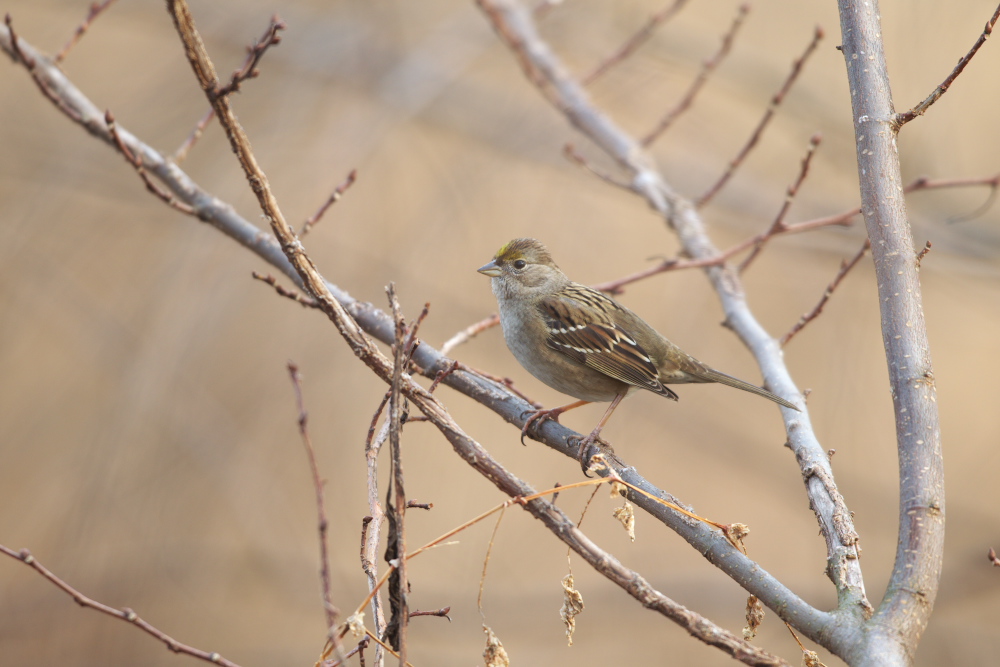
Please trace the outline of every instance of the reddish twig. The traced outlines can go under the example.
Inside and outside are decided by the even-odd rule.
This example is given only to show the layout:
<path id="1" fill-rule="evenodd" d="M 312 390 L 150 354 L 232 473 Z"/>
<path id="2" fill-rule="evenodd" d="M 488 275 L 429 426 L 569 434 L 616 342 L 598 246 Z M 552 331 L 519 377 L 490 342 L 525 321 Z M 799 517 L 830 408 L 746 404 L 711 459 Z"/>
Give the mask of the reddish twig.
<path id="1" fill-rule="evenodd" d="M 304 223 L 298 234 L 300 238 L 305 236 L 309 232 L 313 226 L 317 224 L 328 208 L 341 199 L 342 195 L 356 181 L 356 170 L 351 170 L 346 179 L 339 185 L 335 188 L 333 192 L 323 205 L 309 218 Z"/>
<path id="2" fill-rule="evenodd" d="M 813 309 L 802 316 L 796 324 L 780 339 L 779 344 L 783 347 L 810 322 L 820 315 L 827 302 L 844 278 L 858 263 L 870 248 L 870 244 L 867 238 L 861 248 L 851 260 L 844 260 L 841 264 L 840 270 L 834 279 L 828 286 L 819 301 Z"/>
<path id="3" fill-rule="evenodd" d="M 317 507 L 318 529 L 320 552 L 320 576 L 324 609 L 326 616 L 328 637 L 332 637 L 336 628 L 336 622 L 340 612 L 332 603 L 331 595 L 329 550 L 328 541 L 328 521 L 325 509 L 324 487 L 325 481 L 321 478 L 315 452 L 308 429 L 308 413 L 305 407 L 301 383 L 301 375 L 296 364 L 289 362 L 287 366 L 294 389 L 298 411 L 298 424 L 301 437 L 305 447 L 312 475 Z"/>
<path id="4" fill-rule="evenodd" d="M 313 308 L 321 308 L 320 304 L 314 300 L 301 294 L 301 293 L 289 290 L 278 283 L 275 277 L 270 274 L 263 274 L 253 271 L 251 276 L 255 279 L 263 282 L 273 287 L 277 294 L 292 300 L 298 303 L 304 307 Z"/>
<path id="5" fill-rule="evenodd" d="M 988 553 L 988 560 L 992 563 L 994 567 L 1000 567 L 1000 559 L 997 555 L 994 549 L 991 547 Z"/>
<path id="6" fill-rule="evenodd" d="M 920 268 L 923 258 L 929 253 L 932 248 L 932 244 L 931 241 L 927 241 L 922 249 L 917 253 L 915 261 L 918 268 Z"/>
<path id="7" fill-rule="evenodd" d="M 280 43 L 281 39 L 278 32 L 287 27 L 275 14 L 271 19 L 269 24 L 260 38 L 247 47 L 247 55 L 240 68 L 233 72 L 230 83 L 216 91 L 216 95 L 227 95 L 238 90 L 242 82 L 248 79 L 257 77 L 260 73 L 256 68 L 267 49 Z M 172 159 L 177 165 L 184 160 L 192 148 L 202 135 L 207 126 L 215 116 L 215 110 L 210 108 L 199 121 L 188 137 L 174 153 Z"/>
<path id="8" fill-rule="evenodd" d="M 585 86 L 591 83 L 621 61 L 625 60 L 643 44 L 651 38 L 655 30 L 661 25 L 675 16 L 686 4 L 687 0 L 674 0 L 672 4 L 651 15 L 645 24 L 635 33 L 618 49 L 602 61 L 589 72 L 581 78 L 581 84 Z"/>
<path id="9" fill-rule="evenodd" d="M 276 46 L 281 43 L 280 31 L 286 29 L 286 24 L 275 14 L 262 36 L 247 48 L 247 56 L 240 68 L 234 71 L 228 84 L 217 89 L 214 94 L 218 96 L 226 96 L 238 91 L 242 82 L 258 76 L 259 72 L 256 68 L 266 51 L 272 46 Z"/>
<path id="10" fill-rule="evenodd" d="M 798 176 L 793 184 L 788 187 L 784 201 L 769 229 L 764 233 L 754 245 L 747 257 L 743 259 L 738 268 L 738 272 L 744 272 L 761 251 L 766 242 L 773 236 L 787 230 L 788 226 L 785 222 L 785 218 L 798 191 L 808 174 L 811 161 L 821 141 L 821 136 L 817 133 L 810 140 L 807 152 L 801 163 Z"/>
<path id="11" fill-rule="evenodd" d="M 993 15 L 986 24 L 982 33 L 969 51 L 958 63 L 952 71 L 938 87 L 925 99 L 910 110 L 902 113 L 895 114 L 894 121 L 896 132 L 903 125 L 926 112 L 950 87 L 989 37 L 1000 16 L 1000 6 L 999 4 Z"/>
<path id="12" fill-rule="evenodd" d="M 215 110 L 210 108 L 199 121 L 186 139 L 171 156 L 171 160 L 176 164 L 180 164 L 186 157 L 195 144 L 201 137 L 208 125 L 215 116 Z"/>
<path id="13" fill-rule="evenodd" d="M 420 509 L 429 510 L 433 508 L 433 503 L 423 503 L 412 500 L 407 500 L 407 508 L 416 508 Z M 410 421 L 414 421 L 414 417 L 407 420 Z M 411 612 L 411 616 L 414 615 L 415 612 Z"/>
<path id="14" fill-rule="evenodd" d="M 175 209 L 187 215 L 195 215 L 194 208 L 178 199 L 172 194 L 153 181 L 144 167 L 141 156 L 132 152 L 119 135 L 112 112 L 108 110 L 105 114 L 107 129 L 117 149 L 134 169 L 150 192 Z"/>
<path id="15" fill-rule="evenodd" d="M 649 133 L 640 139 L 642 145 L 647 148 L 666 131 L 680 115 L 688 109 L 712 73 L 725 58 L 730 51 L 736 35 L 750 10 L 749 4 L 743 4 L 739 8 L 736 16 L 727 32 L 723 35 L 722 42 L 718 50 L 707 60 L 703 62 L 700 72 L 678 104 L 665 115 Z"/>
<path id="16" fill-rule="evenodd" d="M 448 355 L 453 349 L 477 336 L 480 333 L 498 325 L 500 322 L 498 314 L 494 314 L 465 328 L 457 333 L 444 343 L 441 348 L 442 355 Z"/>
<path id="17" fill-rule="evenodd" d="M 86 596 L 39 563 L 26 548 L 16 552 L 0 544 L 0 552 L 27 565 L 68 595 L 82 607 L 93 609 L 107 615 L 127 622 L 160 641 L 172 652 L 191 656 L 201 660 L 226 667 L 239 667 L 236 663 L 224 658 L 216 652 L 208 652 L 179 642 L 150 624 L 129 608 L 117 609 L 94 600 Z"/>
<path id="18" fill-rule="evenodd" d="M 82 37 L 89 28 L 92 22 L 106 9 L 116 0 L 105 0 L 102 2 L 92 2 L 87 15 L 81 23 L 77 27 L 71 37 L 59 52 L 52 60 L 56 63 L 61 63 L 70 51 Z"/>
<path id="19" fill-rule="evenodd" d="M 450 606 L 436 610 L 416 611 L 410 612 L 409 617 L 411 618 L 421 616 L 433 616 L 446 618 L 451 621 L 449 614 L 451 609 Z"/>
<path id="20" fill-rule="evenodd" d="M 571 161 L 589 171 L 603 181 L 617 187 L 631 192 L 633 189 L 629 184 L 619 181 L 608 174 L 599 170 L 593 166 L 579 153 L 576 150 L 572 143 L 567 143 L 564 147 L 564 156 Z"/>
<path id="21" fill-rule="evenodd" d="M 777 109 L 800 74 L 805 63 L 817 47 L 824 34 L 823 29 L 817 26 L 812 39 L 800 57 L 794 61 L 790 72 L 779 91 L 773 96 L 769 105 L 763 116 L 747 142 L 737 155 L 729 164 L 726 170 L 716 183 L 695 201 L 695 205 L 700 208 L 709 202 L 725 185 L 750 152 L 756 145 Z"/>

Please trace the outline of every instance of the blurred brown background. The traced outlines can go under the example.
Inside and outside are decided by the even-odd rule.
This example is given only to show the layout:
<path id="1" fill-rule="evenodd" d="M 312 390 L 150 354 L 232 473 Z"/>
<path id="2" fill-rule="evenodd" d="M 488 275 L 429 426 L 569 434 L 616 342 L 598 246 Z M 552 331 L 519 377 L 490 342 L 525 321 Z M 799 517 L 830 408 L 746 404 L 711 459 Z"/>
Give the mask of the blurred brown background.
<path id="1" fill-rule="evenodd" d="M 301 366 L 331 514 L 334 600 L 344 610 L 357 606 L 367 589 L 358 561 L 359 528 L 365 505 L 362 444 L 370 416 L 385 388 L 356 360 L 323 317 L 293 304 L 249 277 L 264 264 L 210 227 L 174 212 L 150 196 L 125 161 L 53 110 L 20 67 L 3 62 L 0 78 L 0 543 L 25 548 L 83 592 L 114 606 L 129 606 L 178 639 L 248 665 L 312 665 L 323 643 L 313 496 L 285 365 L 292 358 Z M 231 71 L 275 10 L 289 24 L 283 39 L 235 105 L 289 220 L 303 220 L 354 167 L 359 181 L 305 242 L 324 275 L 359 298 L 384 305 L 384 285 L 396 280 L 407 314 L 433 304 L 421 334 L 435 345 L 496 308 L 486 280 L 474 272 L 500 244 L 520 234 L 542 238 L 571 277 L 590 284 L 621 276 L 677 251 L 676 240 L 636 197 L 607 186 L 561 157 L 566 141 L 606 164 L 532 89 L 471 2 L 213 0 L 192 5 L 221 73 Z M 1000 327 L 1000 207 L 951 225 L 987 201 L 983 188 L 915 194 L 908 199 L 917 243 L 934 242 L 922 273 L 946 447 L 948 542 L 941 593 L 917 663 L 1000 664 L 1000 572 L 987 564 L 986 549 L 1000 546 L 996 335 Z M 666 177 L 689 197 L 707 189 L 742 144 L 818 23 L 828 33 L 760 145 L 704 216 L 718 245 L 725 247 L 770 224 L 813 132 L 825 137 L 790 221 L 838 212 L 857 204 L 852 126 L 835 2 L 759 3 L 731 54 L 689 113 L 653 149 Z M 750 555 L 815 605 L 834 604 L 822 544 L 775 409 L 762 400 L 723 387 L 683 387 L 679 405 L 648 394 L 627 401 L 606 432 L 618 451 L 650 478 L 712 518 L 750 524 Z M 894 433 L 872 272 L 866 259 L 835 294 L 824 315 L 785 348 L 793 377 L 810 395 L 811 416 L 860 530 L 869 595 L 878 604 L 895 552 L 897 494 Z M 587 606 L 570 649 L 558 617 L 566 550 L 526 514 L 512 510 L 500 530 L 485 589 L 485 615 L 517 665 L 734 664 L 648 611 L 575 559 L 574 572 Z M 146 142 L 170 153 L 206 109 L 162 3 L 119 0 L 72 53 L 63 69 L 88 96 Z M 22 565 L 0 561 L 0 662 L 4 665 L 177 665 L 182 660 L 133 628 L 83 609 Z M 1000 45 L 989 42 L 948 94 L 899 138 L 905 179 L 985 176 L 997 172 Z M 693 1 L 644 48 L 593 86 L 595 100 L 630 130 L 641 134 L 676 101 L 730 22 L 738 3 Z M 451 605 L 453 620 L 415 618 L 410 657 L 416 666 L 483 664 L 476 596 L 490 524 L 412 562 L 413 606 L 428 609 Z M 603 492 L 585 522 L 586 531 L 669 596 L 739 632 L 746 594 L 663 526 L 639 515 L 635 545 L 617 527 Z M 988 0 L 936 3 L 882 2 L 886 44 L 897 106 L 907 108 L 928 94 L 972 44 L 994 7 Z M 780 336 L 812 305 L 864 236 L 857 225 L 775 240 L 745 277 L 752 307 L 766 328 Z M 622 299 L 686 350 L 721 369 L 755 382 L 760 376 L 748 354 L 720 323 L 721 311 L 702 274 L 666 274 L 629 289 Z M 410 514 L 409 543 L 419 545 L 503 499 L 460 461 L 432 427 L 416 423 L 405 432 L 408 493 L 436 508 Z M 573 0 L 551 11 L 541 30 L 576 72 L 585 72 L 663 6 L 660 2 Z M 439 394 L 462 425 L 514 472 L 540 488 L 580 478 L 578 465 L 533 442 L 522 448 L 514 428 L 446 388 Z M 216 124 L 182 167 L 252 221 L 260 212 Z M 22 37 L 45 51 L 57 52 L 87 10 L 85 1 L 15 0 L 5 5 Z M 550 406 L 564 401 L 517 366 L 494 329 L 455 352 L 470 364 L 514 377 L 525 391 Z M 758 641 L 796 663 L 798 650 L 771 613 Z M 590 407 L 564 420 L 579 430 L 590 429 L 604 407 Z M 585 499 L 582 491 L 559 499 L 575 515 Z"/>

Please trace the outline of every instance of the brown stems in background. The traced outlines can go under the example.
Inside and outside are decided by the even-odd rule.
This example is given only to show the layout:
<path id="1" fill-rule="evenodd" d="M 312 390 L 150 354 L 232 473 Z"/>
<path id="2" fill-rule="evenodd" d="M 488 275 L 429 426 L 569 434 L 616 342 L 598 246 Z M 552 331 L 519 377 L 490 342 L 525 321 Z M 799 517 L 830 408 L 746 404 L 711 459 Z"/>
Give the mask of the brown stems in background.
<path id="1" fill-rule="evenodd" d="M 201 660 L 226 667 L 239 667 L 239 665 L 214 652 L 205 651 L 179 642 L 144 620 L 134 610 L 127 608 L 117 609 L 94 600 L 86 596 L 42 565 L 27 549 L 16 551 L 0 544 L 0 552 L 27 565 L 68 595 L 80 606 L 98 611 L 109 616 L 122 620 L 136 627 L 160 641 L 172 652 L 191 656 Z"/>
<path id="2" fill-rule="evenodd" d="M 1000 6 L 999 4 L 993 15 L 987 22 L 980 36 L 965 56 L 961 58 L 953 70 L 945 79 L 927 98 L 908 111 L 895 114 L 894 119 L 895 129 L 897 133 L 900 127 L 918 116 L 923 115 L 950 87 L 990 36 L 995 25 L 1000 17 Z"/>
<path id="3" fill-rule="evenodd" d="M 700 91 L 714 71 L 729 53 L 738 31 L 750 10 L 750 4 L 741 4 L 728 31 L 724 34 L 719 49 L 708 59 L 703 62 L 699 73 L 675 107 L 666 113 L 652 130 L 640 139 L 642 145 L 647 148 L 654 142 L 689 108 Z"/>
<path id="4" fill-rule="evenodd" d="M 801 72 L 805 63 L 817 47 L 824 34 L 822 28 L 816 27 L 812 39 L 800 57 L 793 62 L 791 70 L 780 89 L 772 98 L 764 114 L 748 140 L 718 180 L 703 194 L 693 202 L 697 208 L 703 207 L 721 190 L 757 143 L 782 102 Z"/>
<path id="5" fill-rule="evenodd" d="M 352 169 L 345 180 L 335 188 L 329 197 L 310 218 L 305 221 L 298 234 L 300 238 L 305 236 L 320 220 L 327 210 L 335 203 L 341 199 L 345 191 L 352 186 L 356 179 L 357 171 Z"/>
<path id="6" fill-rule="evenodd" d="M 294 390 L 298 412 L 297 422 L 310 467 L 317 508 L 318 530 L 320 553 L 320 576 L 323 605 L 326 616 L 328 636 L 332 637 L 336 628 L 339 609 L 332 604 L 330 580 L 330 565 L 328 535 L 328 520 L 326 514 L 324 494 L 325 481 L 321 478 L 315 452 L 308 429 L 308 412 L 305 407 L 301 381 L 301 375 L 296 364 L 289 362 L 287 366 Z"/>
<path id="7" fill-rule="evenodd" d="M 820 315 L 827 302 L 844 278 L 858 263 L 870 248 L 870 242 L 866 239 L 859 251 L 849 260 L 842 261 L 839 272 L 828 286 L 816 306 L 810 311 L 802 316 L 796 323 L 779 341 L 780 345 L 784 346 L 809 323 Z"/>
<path id="8" fill-rule="evenodd" d="M 800 164 L 800 170 L 797 178 L 793 184 L 788 187 L 784 201 L 779 211 L 768 230 L 755 242 L 751 251 L 743 260 L 738 267 L 739 272 L 744 272 L 758 255 L 767 241 L 776 234 L 782 231 L 787 231 L 788 227 L 785 220 L 792 203 L 802 184 L 808 175 L 811 161 L 821 141 L 821 135 L 815 134 L 810 140 L 806 154 Z"/>
<path id="9" fill-rule="evenodd" d="M 86 32 L 94 20 L 116 0 L 105 0 L 102 2 L 92 2 L 89 8 L 87 16 L 84 19 L 77 27 L 71 37 L 63 47 L 53 58 L 54 63 L 61 63 L 68 54 L 71 49 L 76 45 Z"/>
<path id="10" fill-rule="evenodd" d="M 606 58 L 580 79 L 582 84 L 586 86 L 590 84 L 614 66 L 627 58 L 651 37 L 656 29 L 661 25 L 672 18 L 681 10 L 688 0 L 674 0 L 670 5 L 652 15 L 644 25 L 635 33 L 618 49 Z"/>

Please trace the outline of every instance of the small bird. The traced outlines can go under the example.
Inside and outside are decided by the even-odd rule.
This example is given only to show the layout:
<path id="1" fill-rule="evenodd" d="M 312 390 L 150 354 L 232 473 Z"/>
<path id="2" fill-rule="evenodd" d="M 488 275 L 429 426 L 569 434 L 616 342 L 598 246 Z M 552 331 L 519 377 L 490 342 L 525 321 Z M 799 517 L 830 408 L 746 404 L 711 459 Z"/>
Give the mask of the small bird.
<path id="1" fill-rule="evenodd" d="M 605 294 L 569 279 L 554 262 L 545 246 L 533 238 L 517 238 L 504 245 L 478 272 L 490 277 L 507 346 L 522 366 L 546 385 L 580 400 L 564 406 L 533 412 L 522 428 L 522 441 L 533 423 L 547 419 L 557 420 L 562 413 L 592 402 L 612 402 L 595 429 L 579 444 L 581 461 L 622 399 L 641 388 L 673 400 L 679 397 L 666 384 L 717 382 L 759 395 L 790 409 L 799 410 L 794 404 L 761 388 L 713 369 L 687 354 L 659 333 L 637 315 Z"/>

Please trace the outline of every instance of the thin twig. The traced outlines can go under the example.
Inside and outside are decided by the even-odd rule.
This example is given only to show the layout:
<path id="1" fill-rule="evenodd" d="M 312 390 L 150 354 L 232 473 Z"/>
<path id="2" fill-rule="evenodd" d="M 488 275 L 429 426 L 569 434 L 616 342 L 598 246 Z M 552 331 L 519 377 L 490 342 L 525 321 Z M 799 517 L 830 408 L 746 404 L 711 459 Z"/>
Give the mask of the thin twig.
<path id="1" fill-rule="evenodd" d="M 794 183 L 788 187 L 785 198 L 781 207 L 770 227 L 759 239 L 754 245 L 747 257 L 743 259 L 738 268 L 739 273 L 745 271 L 760 252 L 767 241 L 773 236 L 788 229 L 785 218 L 798 191 L 808 174 L 811 161 L 821 141 L 821 135 L 815 134 L 810 140 L 807 152 L 801 162 L 799 173 Z"/>
<path id="2" fill-rule="evenodd" d="M 96 18 L 116 0 L 105 0 L 102 2 L 92 2 L 89 8 L 88 13 L 84 20 L 79 24 L 70 38 L 60 51 L 53 58 L 54 63 L 61 63 L 76 44 L 82 37 Z"/>
<path id="3" fill-rule="evenodd" d="M 737 14 L 727 32 L 723 35 L 722 42 L 718 50 L 707 60 L 703 62 L 700 72 L 676 106 L 664 115 L 653 129 L 640 139 L 642 146 L 647 147 L 659 138 L 676 120 L 683 113 L 690 107 L 698 93 L 708 80 L 712 73 L 726 57 L 730 51 L 736 35 L 743 23 L 750 10 L 750 4 L 742 4 L 738 9 Z"/>
<path id="4" fill-rule="evenodd" d="M 661 25 L 675 16 L 686 4 L 687 0 L 674 0 L 670 5 L 651 15 L 645 24 L 636 32 L 620 47 L 596 66 L 587 74 L 581 77 L 581 84 L 585 86 L 590 84 L 614 66 L 627 58 L 643 44 L 652 37 L 655 30 Z"/>
<path id="5" fill-rule="evenodd" d="M 136 627 L 160 641 L 172 652 L 191 656 L 204 661 L 225 667 L 239 667 L 238 665 L 215 652 L 206 651 L 181 643 L 150 624 L 129 608 L 116 609 L 86 596 L 42 565 L 26 548 L 16 552 L 0 544 L 0 552 L 27 565 L 68 595 L 82 607 L 93 609 L 107 615 L 124 621 Z"/>
<path id="6" fill-rule="evenodd" d="M 134 169 L 146 186 L 147 190 L 175 209 L 187 215 L 196 215 L 193 207 L 181 201 L 152 180 L 143 165 L 142 157 L 133 153 L 122 140 L 118 133 L 113 113 L 109 109 L 105 114 L 107 129 L 114 143 L 124 158 Z"/>
<path id="7" fill-rule="evenodd" d="M 849 260 L 842 261 L 840 269 L 834 279 L 827 287 L 819 301 L 813 309 L 802 316 L 790 330 L 780 339 L 779 344 L 783 347 L 810 322 L 820 315 L 827 302 L 842 281 L 847 275 L 858 263 L 870 248 L 870 244 L 867 238 L 859 251 Z"/>
<path id="8" fill-rule="evenodd" d="M 498 314 L 494 314 L 463 329 L 447 340 L 441 347 L 441 354 L 448 355 L 456 347 L 470 340 L 475 337 L 480 333 L 498 325 L 500 322 Z"/>
<path id="9" fill-rule="evenodd" d="M 286 25 L 274 14 L 260 38 L 247 47 L 247 55 L 239 68 L 233 72 L 230 82 L 227 86 L 219 90 L 218 94 L 227 95 L 238 90 L 242 82 L 248 79 L 257 77 L 260 73 L 256 68 L 267 49 L 280 43 L 279 31 L 285 29 Z M 178 164 L 184 160 L 192 148 L 202 135 L 207 126 L 215 116 L 215 110 L 210 108 L 199 121 L 188 137 L 174 153 L 171 158 L 174 163 Z"/>
<path id="10" fill-rule="evenodd" d="M 311 217 L 306 220 L 298 234 L 300 238 L 304 237 L 319 221 L 330 206 L 340 200 L 344 192 L 355 182 L 357 173 L 356 170 L 351 170 L 346 179 L 339 185 L 334 190 L 330 196 Z"/>
<path id="11" fill-rule="evenodd" d="M 409 581 L 407 576 L 405 518 L 407 503 L 405 492 L 400 439 L 403 413 L 401 386 L 403 371 L 406 364 L 407 330 L 393 282 L 387 288 L 389 302 L 395 323 L 395 333 L 393 371 L 389 403 L 389 438 L 391 450 L 392 476 L 394 495 L 394 511 L 390 518 L 394 519 L 390 541 L 395 537 L 395 542 L 390 546 L 397 555 L 398 563 L 395 569 L 393 584 L 390 588 L 390 600 L 393 604 L 393 617 L 397 622 L 394 632 L 395 639 L 394 646 L 398 650 L 400 665 L 406 664 L 407 646 L 407 629 L 409 618 Z"/>
<path id="12" fill-rule="evenodd" d="M 176 164 L 180 164 L 187 156 L 197 141 L 200 139 L 208 125 L 215 116 L 215 110 L 210 108 L 198 122 L 187 138 L 177 149 L 172 155 L 170 159 Z"/>
<path id="13" fill-rule="evenodd" d="M 801 56 L 793 62 L 791 70 L 780 89 L 772 98 L 764 114 L 748 140 L 738 154 L 729 164 L 726 170 L 718 180 L 702 195 L 695 202 L 696 207 L 701 208 L 711 200 L 725 185 L 750 152 L 756 145 L 773 116 L 801 72 L 805 63 L 817 47 L 824 34 L 823 29 L 817 26 L 814 31 L 813 37 Z"/>
<path id="14" fill-rule="evenodd" d="M 279 284 L 276 278 L 270 274 L 262 274 L 253 270 L 252 277 L 273 287 L 277 294 L 294 301 L 307 308 L 321 308 L 320 304 L 314 300 L 299 293 L 288 289 Z"/>
<path id="15" fill-rule="evenodd" d="M 320 577 L 323 603 L 326 616 L 328 635 L 332 635 L 336 627 L 337 618 L 340 613 L 339 609 L 332 604 L 330 577 L 330 563 L 328 537 L 328 520 L 326 514 L 324 494 L 325 481 L 321 478 L 315 452 L 308 429 L 308 413 L 305 407 L 301 381 L 301 375 L 296 364 L 289 362 L 287 366 L 293 386 L 298 410 L 298 427 L 306 452 L 312 477 L 317 508 L 318 529 L 320 553 Z"/>
<path id="16" fill-rule="evenodd" d="M 920 269 L 923 258 L 929 253 L 932 248 L 932 242 L 928 240 L 925 245 L 917 254 L 915 259 L 917 267 Z"/>
<path id="17" fill-rule="evenodd" d="M 242 82 L 258 76 L 259 72 L 256 68 L 263 56 L 270 47 L 280 44 L 281 40 L 280 31 L 286 29 L 286 25 L 277 15 L 273 15 L 267 28 L 262 36 L 247 48 L 247 56 L 240 68 L 234 70 L 228 84 L 216 90 L 215 95 L 226 96 L 238 91 Z"/>
<path id="18" fill-rule="evenodd" d="M 941 84 L 936 87 L 929 96 L 910 110 L 902 113 L 897 113 L 894 118 L 894 123 L 897 131 L 903 125 L 926 112 L 950 87 L 989 37 L 1000 16 L 1000 6 L 999 4 L 993 15 L 986 24 L 982 33 L 969 51 L 958 63 L 952 71 Z"/>
<path id="19" fill-rule="evenodd" d="M 603 181 L 607 183 L 627 191 L 633 191 L 632 185 L 619 181 L 610 175 L 596 168 L 581 154 L 577 151 L 572 143 L 567 143 L 564 147 L 563 153 L 565 157 L 575 164 L 585 169 Z"/>

